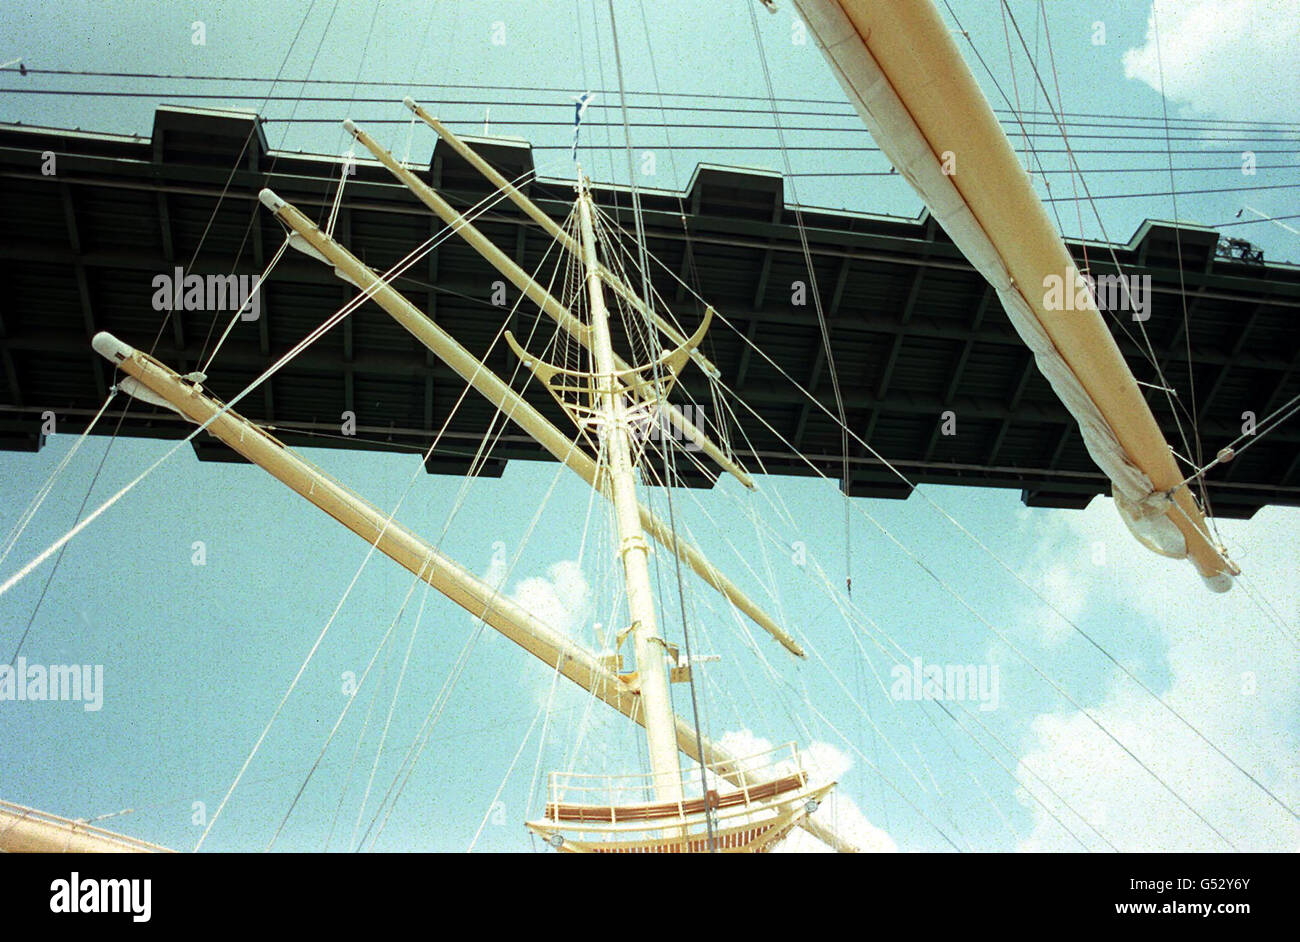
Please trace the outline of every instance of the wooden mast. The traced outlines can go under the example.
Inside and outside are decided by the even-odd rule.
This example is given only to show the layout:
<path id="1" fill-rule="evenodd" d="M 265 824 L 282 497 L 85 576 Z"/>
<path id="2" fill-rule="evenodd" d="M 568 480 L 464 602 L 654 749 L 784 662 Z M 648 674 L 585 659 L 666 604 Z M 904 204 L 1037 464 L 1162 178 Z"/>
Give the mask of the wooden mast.
<path id="1" fill-rule="evenodd" d="M 597 396 L 603 419 L 600 439 L 606 457 L 619 538 L 619 554 L 622 560 L 636 662 L 645 714 L 649 756 L 658 802 L 679 802 L 683 797 L 665 660 L 667 647 L 658 630 L 648 563 L 648 549 L 641 527 L 635 479 L 631 433 L 624 398 L 616 378 L 616 367 L 595 244 L 590 197 L 580 178 L 578 206 L 583 261 L 589 294 L 592 347 Z"/>

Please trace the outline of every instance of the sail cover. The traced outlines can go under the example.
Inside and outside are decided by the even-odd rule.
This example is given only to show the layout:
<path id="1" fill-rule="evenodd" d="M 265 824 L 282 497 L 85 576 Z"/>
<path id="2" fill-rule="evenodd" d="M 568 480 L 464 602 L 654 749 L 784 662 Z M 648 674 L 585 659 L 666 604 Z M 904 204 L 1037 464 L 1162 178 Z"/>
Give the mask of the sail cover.
<path id="1" fill-rule="evenodd" d="M 1085 304 L 1049 305 L 1044 280 L 1054 275 L 1072 295 L 1082 278 L 988 103 L 930 0 L 793 0 L 851 102 L 886 156 L 919 194 L 948 235 L 996 291 L 1015 329 L 1032 351 L 1039 368 L 1078 423 L 1088 453 L 1111 480 L 1117 508 L 1140 543 L 1163 555 L 1190 559 L 1212 590 L 1226 592 L 1238 570 L 1211 538 L 1202 511 L 1186 485 L 1170 449 L 1089 292 L 1081 292 Z"/>

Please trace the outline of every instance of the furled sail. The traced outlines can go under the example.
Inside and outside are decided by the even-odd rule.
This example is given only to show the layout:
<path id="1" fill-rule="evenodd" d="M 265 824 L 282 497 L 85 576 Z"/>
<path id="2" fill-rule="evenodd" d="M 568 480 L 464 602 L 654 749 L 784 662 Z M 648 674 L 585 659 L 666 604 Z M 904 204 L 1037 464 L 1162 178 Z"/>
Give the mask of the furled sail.
<path id="1" fill-rule="evenodd" d="M 1083 306 L 1048 304 L 1044 280 L 1054 275 L 1072 295 L 1084 282 L 995 116 L 931 0 L 793 0 L 854 107 L 886 156 L 919 194 L 949 236 L 996 291 L 1014 327 L 1033 352 L 1037 365 L 1077 421 L 1089 454 L 1111 480 L 1117 508 L 1140 543 L 1163 555 L 1190 559 L 1212 590 L 1226 591 L 1239 571 L 1211 537 L 1203 514 L 1089 291 L 1079 292 Z"/>

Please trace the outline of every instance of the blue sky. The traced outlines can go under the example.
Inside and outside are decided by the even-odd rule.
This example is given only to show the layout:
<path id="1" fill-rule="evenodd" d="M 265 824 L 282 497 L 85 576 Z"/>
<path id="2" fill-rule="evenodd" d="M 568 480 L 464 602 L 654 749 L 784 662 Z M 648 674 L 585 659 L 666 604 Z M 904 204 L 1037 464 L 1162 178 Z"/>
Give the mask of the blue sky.
<path id="1" fill-rule="evenodd" d="M 855 498 L 851 510 L 853 612 L 846 619 L 817 570 L 838 590 L 845 572 L 844 508 L 831 482 L 763 477 L 753 497 L 728 480 L 709 494 L 676 492 L 674 510 L 703 550 L 821 655 L 799 664 L 761 636 L 755 646 L 704 586 L 689 584 L 690 622 L 698 649 L 721 657 L 699 669 L 707 732 L 737 746 L 798 739 L 839 786 L 840 800 L 822 811 L 869 846 L 906 849 L 1079 849 L 1045 805 L 1090 849 L 1222 849 L 1223 842 L 1099 732 L 1082 707 L 1241 849 L 1300 848 L 1297 824 L 1001 567 L 1001 559 L 1205 735 L 1293 807 L 1297 804 L 1297 511 L 1271 508 L 1221 529 L 1248 580 L 1226 597 L 1209 597 L 1190 568 L 1137 549 L 1105 499 L 1080 512 L 1025 509 L 1012 491 L 928 487 L 904 503 Z M 104 709 L 91 713 L 72 703 L 0 702 L 0 797 L 80 818 L 135 808 L 102 824 L 185 850 L 198 841 L 197 801 L 210 817 L 366 554 L 366 546 L 254 467 L 198 463 L 185 447 L 70 544 L 41 601 L 50 563 L 0 598 L 0 638 L 10 650 L 36 612 L 23 652 L 30 662 L 105 665 Z M 385 4 L 371 32 L 372 4 L 330 4 L 259 4 L 257 15 L 222 4 L 9 4 L 0 15 L 0 60 L 23 56 L 31 67 L 222 75 L 275 75 L 306 10 L 312 9 L 283 75 L 568 89 L 471 93 L 493 105 L 464 104 L 466 89 L 358 88 L 357 97 L 390 97 L 393 103 L 267 103 L 270 117 L 403 118 L 408 90 L 462 130 L 518 135 L 541 147 L 567 147 L 572 111 L 533 104 L 615 84 L 605 4 Z M 423 591 L 420 587 L 275 846 L 279 849 L 341 848 L 366 827 L 445 683 L 446 703 L 376 848 L 464 850 L 476 837 L 478 850 L 530 850 L 521 822 L 541 807 L 533 770 L 622 771 L 636 767 L 640 737 L 620 716 L 553 681 L 551 671 L 430 593 L 397 697 L 394 693 Z M 596 525 L 577 566 L 590 491 L 557 465 L 513 461 L 499 481 L 426 476 L 416 457 L 312 451 L 309 458 L 386 510 L 410 488 L 397 518 L 476 571 L 498 577 L 504 550 L 507 591 L 537 606 L 587 644 L 610 610 L 611 557 Z M 382 558 L 371 559 L 204 848 L 260 849 L 271 839 L 345 703 L 344 674 L 361 675 L 412 584 L 405 572 Z M 1294 70 L 1246 68 L 1286 49 L 1297 17 L 1265 20 L 1259 6 L 1187 4 L 1181 16 L 1160 7 L 1161 52 L 1171 115 L 1297 122 Z M 636 90 L 762 96 L 766 91 L 746 5 L 616 7 L 626 84 Z M 1146 80 L 1149 3 L 1047 4 L 1065 110 L 1160 117 L 1162 100 Z M 95 507 L 169 448 L 164 443 L 93 438 L 75 456 L 0 571 L 5 578 L 69 528 L 105 454 L 87 506 Z M 935 663 L 998 668 L 998 709 L 958 714 L 997 760 L 932 705 L 888 697 L 891 661 L 875 644 Z M 26 80 L 2 76 L 3 120 L 148 135 L 155 105 L 216 84 L 175 82 L 149 99 L 4 95 Z M 683 186 L 699 160 L 785 169 L 776 150 L 685 150 L 686 144 L 774 146 L 770 115 L 734 115 L 768 130 L 634 129 L 634 147 L 659 153 L 653 187 Z M 843 101 L 813 44 L 798 45 L 788 6 L 757 18 L 778 96 Z M 806 204 L 914 216 L 921 205 L 899 179 L 797 177 L 786 193 Z M 1179 174 L 1178 190 L 1293 182 L 1295 153 L 1258 157 L 1293 168 L 1240 175 L 1240 147 L 1190 132 L 1177 166 L 1224 162 L 1233 172 Z M 0 522 L 6 532 L 74 442 L 56 435 L 38 455 L 0 455 Z M 1102 224 L 1062 204 L 1063 231 L 1127 240 L 1145 218 L 1173 218 L 1170 198 L 1100 200 Z M 1179 197 L 1179 218 L 1219 224 L 1248 204 L 1271 216 L 1296 212 L 1292 189 Z M 997 6 L 963 1 L 952 8 L 1004 88 L 1013 89 Z M 338 125 L 268 123 L 271 146 L 338 154 L 346 145 Z M 793 151 L 795 173 L 885 169 L 878 153 Z M 807 115 L 798 120 L 846 131 L 787 131 L 790 144 L 871 145 L 852 119 Z M 1105 173 L 1087 177 L 1094 195 L 1169 189 L 1167 173 Z M 1263 245 L 1269 258 L 1300 258 L 1298 238 L 1272 223 L 1226 229 Z M 583 139 L 622 144 L 615 96 L 599 97 Z M 39 88 L 159 89 L 160 81 L 42 79 Z M 593 178 L 626 180 L 625 156 L 615 149 L 583 158 Z M 1084 168 L 1166 166 L 1166 155 L 1097 153 Z M 538 150 L 538 163 L 556 178 L 571 172 L 564 150 Z M 406 124 L 375 124 L 377 138 L 403 154 Z M 1154 135 L 1147 122 L 1112 122 L 1085 132 Z M 1010 4 L 1032 46 L 1035 5 Z M 932 500 L 993 550 L 995 560 L 935 510 Z M 432 134 L 411 135 L 411 159 L 427 159 Z M 1017 89 L 1032 98 L 1025 57 L 1015 55 Z M 555 487 L 527 543 L 533 506 Z M 754 513 L 770 520 L 774 542 L 754 530 Z M 789 545 L 804 543 L 810 564 L 795 566 Z M 996 106 L 1000 96 L 977 62 L 975 72 Z M 206 45 L 192 44 L 194 21 L 204 22 Z M 370 797 L 358 813 L 382 735 Z M 205 544 L 205 565 L 193 565 L 194 541 Z M 1070 693 L 1065 700 L 1026 660 Z M 671 111 L 668 123 L 704 120 Z"/>

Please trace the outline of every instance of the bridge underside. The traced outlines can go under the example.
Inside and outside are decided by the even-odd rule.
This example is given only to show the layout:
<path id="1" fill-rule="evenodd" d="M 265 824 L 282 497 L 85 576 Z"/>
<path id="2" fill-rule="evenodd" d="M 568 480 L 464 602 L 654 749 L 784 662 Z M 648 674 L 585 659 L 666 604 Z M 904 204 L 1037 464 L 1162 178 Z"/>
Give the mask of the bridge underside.
<path id="1" fill-rule="evenodd" d="M 33 451 L 41 447 L 43 414 L 54 412 L 60 433 L 80 432 L 105 399 L 113 372 L 89 347 L 94 332 L 105 329 L 184 373 L 198 368 L 230 317 L 228 312 L 154 310 L 154 278 L 181 267 L 197 275 L 259 274 L 279 246 L 283 231 L 255 199 L 264 185 L 323 220 L 338 186 L 337 158 L 273 152 L 250 116 L 163 107 L 150 140 L 0 125 L 0 277 L 0 448 Z M 1014 487 L 1031 506 L 1080 507 L 1108 488 L 1067 415 L 986 286 L 934 222 L 805 210 L 804 219 L 850 425 L 914 482 Z M 649 251 L 720 312 L 703 350 L 776 432 L 742 411 L 731 442 L 748 468 L 779 474 L 810 475 L 800 452 L 835 479 L 842 474 L 841 439 L 833 422 L 781 375 L 785 372 L 834 411 L 834 400 L 815 308 L 796 286 L 809 280 L 799 235 L 777 174 L 701 166 L 685 193 L 643 193 Z M 1206 458 L 1242 433 L 1245 412 L 1261 418 L 1300 391 L 1300 269 L 1223 257 L 1213 229 L 1147 222 L 1128 244 L 1069 246 L 1098 275 L 1113 272 L 1112 252 L 1126 272 L 1151 276 L 1154 293 L 1148 321 L 1116 314 L 1111 329 L 1140 381 L 1159 385 L 1141 329 L 1177 400 L 1192 451 L 1192 412 Z M 465 385 L 374 305 L 366 304 L 240 404 L 240 411 L 291 445 L 423 452 L 455 405 Z M 290 250 L 263 291 L 257 319 L 239 323 L 223 347 L 207 388 L 228 399 L 356 293 L 326 266 Z M 492 303 L 499 275 L 454 236 L 395 284 L 476 355 L 483 355 L 506 317 L 525 334 L 536 310 L 508 290 L 505 309 Z M 385 171 L 363 160 L 346 188 L 334 235 L 366 263 L 383 270 L 444 227 Z M 1300 425 L 1291 422 L 1209 477 L 1214 514 L 1247 518 L 1266 503 L 1300 504 Z M 458 408 L 427 470 L 465 474 L 494 410 L 473 394 Z M 528 271 L 539 266 L 551 240 L 507 202 L 485 214 L 479 227 Z M 423 177 L 459 207 L 469 207 L 489 192 L 478 174 L 440 143 Z M 909 486 L 856 446 L 848 456 L 854 495 L 906 497 Z M 189 430 L 174 414 L 133 403 L 121 421 L 120 435 L 178 438 Z M 474 140 L 474 145 L 510 179 L 532 168 L 532 151 L 522 142 Z M 698 324 L 703 306 L 667 272 L 657 268 L 653 282 L 688 331 Z M 482 473 L 499 475 L 507 460 L 546 457 L 529 439 L 509 427 Z M 554 218 L 568 214 L 572 188 L 560 181 L 535 181 L 524 189 Z M 717 419 L 702 375 L 688 368 L 677 400 L 697 402 L 709 423 Z M 1185 449 L 1166 393 L 1151 387 L 1148 399 L 1170 442 Z M 629 193 L 595 186 L 597 202 L 631 229 Z M 544 391 L 531 389 L 528 397 L 563 429 L 570 427 Z M 233 460 L 233 453 L 211 439 L 195 443 L 202 460 Z M 486 359 L 503 376 L 517 366 L 502 343 Z M 125 403 L 120 397 L 96 433 L 112 433 Z M 340 435 L 343 412 L 355 413 L 356 435 Z M 48 151 L 57 155 L 54 174 L 41 172 Z M 707 477 L 688 472 L 687 483 L 707 487 Z M 943 434 L 951 411 L 956 434 Z"/>

